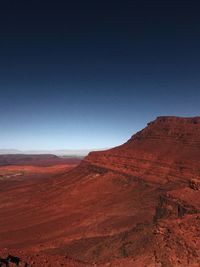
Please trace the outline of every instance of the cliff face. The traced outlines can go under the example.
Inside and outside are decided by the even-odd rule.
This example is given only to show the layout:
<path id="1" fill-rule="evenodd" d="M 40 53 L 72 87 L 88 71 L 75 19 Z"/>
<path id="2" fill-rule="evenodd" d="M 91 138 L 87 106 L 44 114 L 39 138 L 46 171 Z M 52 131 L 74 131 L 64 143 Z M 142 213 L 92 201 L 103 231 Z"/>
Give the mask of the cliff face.
<path id="1" fill-rule="evenodd" d="M 181 218 L 187 214 L 199 214 L 200 212 L 200 196 L 199 192 L 188 187 L 183 188 L 179 189 L 169 191 L 165 194 L 161 195 L 156 210 L 155 219 L 165 219 L 163 218 L 171 219 L 176 218 L 174 219 Z"/>
<path id="2" fill-rule="evenodd" d="M 85 161 L 92 165 L 101 166 L 135 176 L 148 182 L 165 184 L 170 181 L 179 180 L 185 180 L 200 176 L 200 117 L 190 118 L 164 117 L 158 117 L 156 120 L 148 124 L 146 128 L 132 136 L 130 140 L 124 144 L 118 147 L 105 151 L 97 152 L 93 152 L 89 154 Z"/>
<path id="3" fill-rule="evenodd" d="M 34 179 L 27 179 L 18 183 L 12 183 L 2 184 L 0 188 L 0 230 L 1 248 L 26 250 L 45 253 L 45 255 L 55 255 L 66 256 L 85 263 L 85 267 L 93 263 L 97 266 L 142 267 L 150 266 L 155 267 L 195 267 L 200 266 L 200 240 L 199 236 L 200 216 L 200 118 L 159 117 L 144 129 L 136 134 L 126 143 L 118 147 L 105 151 L 91 153 L 75 168 L 62 175 L 57 175 Z"/>

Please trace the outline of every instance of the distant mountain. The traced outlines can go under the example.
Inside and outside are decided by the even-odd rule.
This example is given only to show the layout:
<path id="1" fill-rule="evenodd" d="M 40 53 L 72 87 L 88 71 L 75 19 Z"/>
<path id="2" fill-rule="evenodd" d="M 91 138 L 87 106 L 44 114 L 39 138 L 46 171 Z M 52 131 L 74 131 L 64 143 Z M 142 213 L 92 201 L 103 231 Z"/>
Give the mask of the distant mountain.
<path id="1" fill-rule="evenodd" d="M 61 157 L 51 154 L 1 154 L 0 157 L 0 166 L 16 165 L 17 166 L 25 165 L 36 166 L 50 166 L 54 165 L 67 164 L 71 165 L 78 164 L 81 162 L 81 157 L 75 156 L 77 157 L 71 157 L 73 156 L 67 157 Z"/>
<path id="2" fill-rule="evenodd" d="M 0 149 L 0 154 L 30 154 L 38 155 L 45 154 L 51 154 L 59 156 L 76 156 L 81 157 L 85 156 L 90 152 L 95 150 L 97 151 L 104 150 L 102 149 L 88 149 L 72 150 L 68 149 L 58 150 L 28 150 L 24 151 L 15 149 Z"/>

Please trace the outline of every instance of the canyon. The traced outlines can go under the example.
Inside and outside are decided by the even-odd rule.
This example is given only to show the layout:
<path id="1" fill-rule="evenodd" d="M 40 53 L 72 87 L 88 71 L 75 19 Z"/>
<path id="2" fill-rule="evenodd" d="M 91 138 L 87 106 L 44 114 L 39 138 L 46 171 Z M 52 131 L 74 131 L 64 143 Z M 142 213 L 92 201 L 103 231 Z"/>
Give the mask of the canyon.
<path id="1" fill-rule="evenodd" d="M 8 156 L 0 168 L 0 257 L 10 253 L 18 255 L 31 266 L 75 266 L 148 267 L 184 267 L 188 266 L 195 267 L 200 266 L 200 237 L 199 233 L 200 225 L 200 117 L 184 118 L 169 116 L 162 116 L 151 122 L 142 130 L 134 135 L 124 144 L 114 148 L 103 151 L 92 152 L 81 161 L 71 160 L 70 164 L 52 156 L 40 160 L 40 164 L 36 164 L 34 159 L 29 160 L 22 158 L 16 163 Z M 21 173 L 23 168 L 23 175 L 13 176 L 5 178 L 5 172 L 14 174 Z M 4 179 L 1 179 L 1 172 L 4 173 Z"/>

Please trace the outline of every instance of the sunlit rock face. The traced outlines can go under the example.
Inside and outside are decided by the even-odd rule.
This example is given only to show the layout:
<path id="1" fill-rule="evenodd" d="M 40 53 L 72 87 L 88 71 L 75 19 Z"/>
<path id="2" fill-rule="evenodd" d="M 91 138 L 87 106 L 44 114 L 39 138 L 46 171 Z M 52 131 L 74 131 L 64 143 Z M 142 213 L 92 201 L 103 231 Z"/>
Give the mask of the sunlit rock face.
<path id="1" fill-rule="evenodd" d="M 106 151 L 98 152 L 93 152 L 84 160 L 95 165 L 102 166 L 138 177 L 141 179 L 154 183 L 164 183 L 175 180 L 185 180 L 196 177 L 200 177 L 200 117 L 190 118 L 168 117 L 159 117 L 154 121 L 149 123 L 146 128 L 132 136 L 133 137 L 124 144 L 120 146 Z"/>
<path id="2" fill-rule="evenodd" d="M 165 266 L 170 267 L 193 267 L 200 266 L 200 240 L 199 236 L 200 220 L 200 196 L 199 192 L 200 172 L 200 118 L 159 117 L 154 121 L 149 123 L 147 127 L 133 136 L 128 142 L 115 148 L 99 152 L 92 152 L 77 166 L 73 168 L 59 169 L 57 165 L 45 173 L 44 168 L 38 169 L 37 176 L 33 172 L 31 177 L 22 177 L 14 182 L 7 180 L 1 181 L 0 194 L 0 251 L 6 247 L 7 251 L 12 251 L 16 254 L 20 251 L 24 251 L 25 255 L 39 255 L 40 266 L 47 266 L 41 264 L 43 257 L 51 259 L 48 266 L 55 266 L 53 258 L 57 257 L 56 266 L 63 266 L 63 259 L 68 259 L 78 266 L 83 266 L 140 267 L 150 266 L 155 267 Z"/>

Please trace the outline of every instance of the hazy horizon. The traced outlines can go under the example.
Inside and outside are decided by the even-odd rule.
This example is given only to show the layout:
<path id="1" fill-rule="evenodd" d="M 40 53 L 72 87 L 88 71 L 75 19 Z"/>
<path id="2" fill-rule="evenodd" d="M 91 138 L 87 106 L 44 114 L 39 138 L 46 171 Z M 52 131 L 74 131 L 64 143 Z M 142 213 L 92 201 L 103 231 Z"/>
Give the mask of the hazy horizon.
<path id="1" fill-rule="evenodd" d="M 70 149 L 63 149 L 45 150 L 38 150 L 40 149 L 32 150 L 27 150 L 9 149 L 1 149 L 0 147 L 0 155 L 17 154 L 24 154 L 28 155 L 30 154 L 34 155 L 45 154 L 51 154 L 59 156 L 86 156 L 89 152 L 94 151 L 99 151 L 108 149 L 109 148 L 95 149 Z"/>

